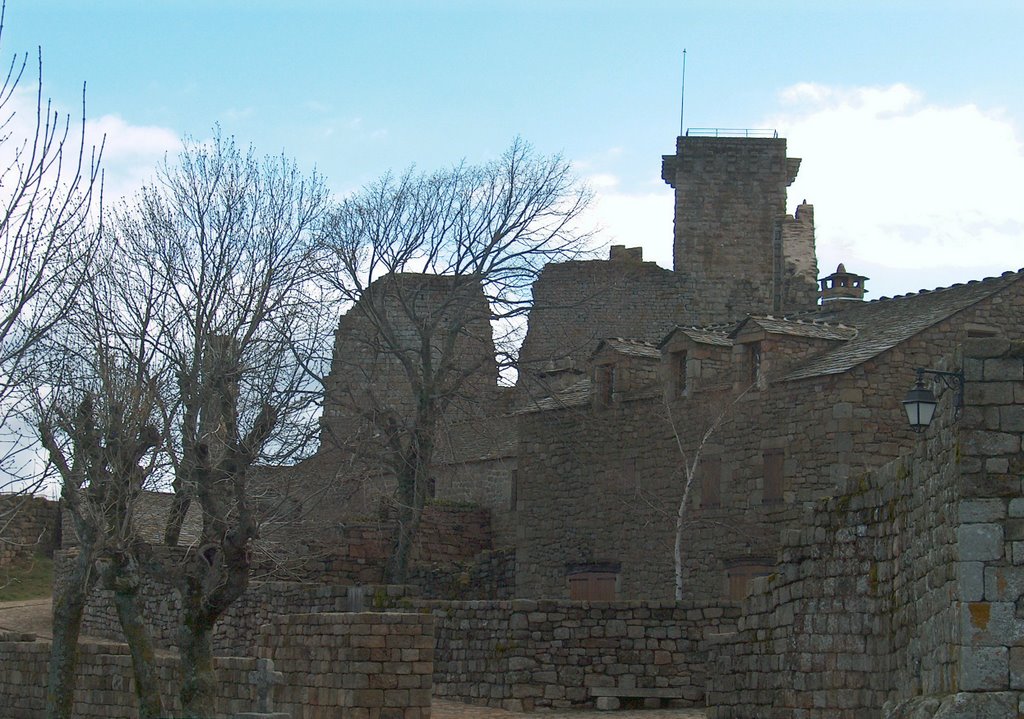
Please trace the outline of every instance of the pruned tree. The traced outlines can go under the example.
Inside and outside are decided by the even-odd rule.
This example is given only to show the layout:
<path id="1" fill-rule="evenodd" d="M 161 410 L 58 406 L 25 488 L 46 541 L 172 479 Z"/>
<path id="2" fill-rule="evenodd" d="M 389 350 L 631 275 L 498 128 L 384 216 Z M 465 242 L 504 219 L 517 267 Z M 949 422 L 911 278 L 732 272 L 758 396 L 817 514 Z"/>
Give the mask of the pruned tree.
<path id="1" fill-rule="evenodd" d="M 338 411 L 324 421 L 324 442 L 363 458 L 364 471 L 377 471 L 395 479 L 397 527 L 386 579 L 399 584 L 406 579 L 411 549 L 427 494 L 431 466 L 443 423 L 456 412 L 493 411 L 500 371 L 514 365 L 523 316 L 531 309 L 531 286 L 545 264 L 579 258 L 591 236 L 579 226 L 590 196 L 561 157 L 539 157 L 526 143 L 516 139 L 498 160 L 480 165 L 463 164 L 432 174 L 387 175 L 341 203 L 326 221 L 320 247 L 321 273 L 352 307 L 342 322 L 326 402 Z"/>
<path id="2" fill-rule="evenodd" d="M 181 703 L 186 717 L 213 717 L 216 698 L 212 638 L 216 621 L 248 587 L 252 545 L 260 533 L 259 495 L 251 480 L 258 464 L 281 464 L 311 449 L 321 391 L 315 380 L 328 334 L 319 323 L 333 320 L 334 309 L 316 293 L 308 248 L 328 198 L 319 176 L 305 177 L 284 157 L 260 160 L 217 132 L 209 143 L 186 142 L 176 162 L 164 161 L 156 180 L 115 213 L 104 236 L 105 255 L 76 308 L 75 321 L 57 336 L 67 341 L 60 372 L 50 371 L 55 384 L 42 425 L 44 442 L 61 474 L 79 535 L 80 559 L 68 596 L 69 616 L 78 611 L 91 582 L 99 581 L 111 591 L 131 652 L 142 717 L 160 716 L 162 703 L 152 670 L 152 650 L 139 609 L 139 589 L 148 581 L 177 587 L 184 607 L 179 642 L 182 678 Z M 155 479 L 173 486 L 173 506 L 163 533 L 167 545 L 178 546 L 190 504 L 199 504 L 202 521 L 200 536 L 169 552 L 151 547 L 133 528 L 139 491 Z"/>
<path id="3" fill-rule="evenodd" d="M 131 654 L 140 719 L 153 719 L 164 714 L 153 658 L 153 648 L 143 616 L 140 593 L 151 548 L 137 530 L 136 507 L 143 490 L 155 488 L 165 442 L 162 403 L 168 395 L 168 374 L 161 353 L 163 327 L 154 321 L 167 296 L 168 287 L 133 261 L 133 256 L 115 243 L 103 242 L 96 272 L 88 279 L 66 321 L 53 329 L 41 344 L 34 363 L 40 376 L 36 402 L 39 436 L 60 481 L 62 505 L 74 531 L 76 552 L 55 586 L 47 719 L 66 719 L 72 716 L 77 643 L 87 596 L 97 583 L 109 590 Z"/>
<path id="4" fill-rule="evenodd" d="M 208 144 L 187 141 L 176 163 L 164 162 L 156 182 L 141 191 L 133 208 L 118 215 L 115 231 L 124 250 L 153 278 L 169 290 L 153 321 L 161 328 L 160 355 L 174 378 L 161 402 L 167 455 L 173 479 L 174 505 L 164 534 L 167 545 L 177 545 L 189 505 L 196 501 L 202 509 L 201 536 L 178 563 L 165 565 L 162 572 L 180 588 L 183 604 L 183 624 L 179 641 L 183 681 L 180 699 L 186 716 L 213 716 L 215 696 L 212 638 L 216 621 L 248 587 L 252 544 L 261 530 L 251 478 L 257 465 L 286 463 L 311 448 L 321 388 L 314 380 L 328 334 L 321 322 L 334 322 L 334 309 L 315 292 L 309 243 L 327 205 L 327 192 L 319 175 L 303 176 L 294 163 L 282 157 L 258 159 L 252 150 L 244 151 L 218 131 Z"/>

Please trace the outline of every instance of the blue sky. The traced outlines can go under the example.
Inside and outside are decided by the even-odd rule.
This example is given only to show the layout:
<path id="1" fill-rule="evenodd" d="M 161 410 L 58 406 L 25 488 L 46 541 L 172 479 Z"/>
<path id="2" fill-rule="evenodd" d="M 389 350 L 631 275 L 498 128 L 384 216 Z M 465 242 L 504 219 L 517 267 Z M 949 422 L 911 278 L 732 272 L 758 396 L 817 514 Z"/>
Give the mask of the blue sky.
<path id="1" fill-rule="evenodd" d="M 839 263 L 871 277 L 869 297 L 938 286 L 1024 267 L 1024 91 L 1023 2 L 670 2 L 423 0 L 416 2 L 236 1 L 8 0 L 2 55 L 44 48 L 44 93 L 74 113 L 86 82 L 92 136 L 107 133 L 106 178 L 109 195 L 129 193 L 185 134 L 205 139 L 215 123 L 262 153 L 286 153 L 308 169 L 318 168 L 340 196 L 390 170 L 490 159 L 519 134 L 543 152 L 561 152 L 598 193 L 592 219 L 605 227 L 607 242 L 644 245 L 646 257 L 669 267 L 671 254 L 671 191 L 660 179 L 660 155 L 672 152 L 679 124 L 682 49 L 687 48 L 686 126 L 777 128 L 789 139 L 790 155 L 803 157 L 802 173 L 790 193 L 790 208 L 804 198 L 815 204 L 821 275 Z"/>

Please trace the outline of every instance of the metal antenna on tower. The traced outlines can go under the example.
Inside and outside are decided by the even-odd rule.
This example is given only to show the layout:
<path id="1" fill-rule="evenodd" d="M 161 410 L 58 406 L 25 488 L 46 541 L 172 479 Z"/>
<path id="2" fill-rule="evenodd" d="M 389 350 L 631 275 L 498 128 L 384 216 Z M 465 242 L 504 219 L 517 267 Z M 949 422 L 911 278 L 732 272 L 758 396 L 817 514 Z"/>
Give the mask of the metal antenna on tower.
<path id="1" fill-rule="evenodd" d="M 684 47 L 683 53 L 681 95 L 680 120 L 680 130 L 679 135 L 683 137 L 684 131 L 684 119 L 685 97 L 685 82 L 686 60 L 687 51 Z"/>

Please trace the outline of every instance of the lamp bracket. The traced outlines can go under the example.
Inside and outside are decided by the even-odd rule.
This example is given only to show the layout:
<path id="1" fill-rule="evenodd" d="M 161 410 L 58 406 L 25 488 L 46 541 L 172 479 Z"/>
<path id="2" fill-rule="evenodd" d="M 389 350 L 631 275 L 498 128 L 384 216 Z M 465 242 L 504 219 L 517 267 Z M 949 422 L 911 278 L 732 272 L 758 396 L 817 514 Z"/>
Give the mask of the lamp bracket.
<path id="1" fill-rule="evenodd" d="M 954 400 L 954 420 L 959 419 L 962 411 L 964 393 L 965 377 L 963 371 L 945 371 L 923 368 L 916 368 L 916 382 L 923 386 L 924 376 L 927 375 L 942 383 L 948 389 L 955 391 Z"/>

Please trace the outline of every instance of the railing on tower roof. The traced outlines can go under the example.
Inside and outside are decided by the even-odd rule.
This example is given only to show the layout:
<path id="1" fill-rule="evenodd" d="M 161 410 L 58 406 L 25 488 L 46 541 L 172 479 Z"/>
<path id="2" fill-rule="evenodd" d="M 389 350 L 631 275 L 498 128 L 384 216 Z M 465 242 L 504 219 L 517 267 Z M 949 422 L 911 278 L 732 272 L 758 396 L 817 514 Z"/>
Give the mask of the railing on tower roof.
<path id="1" fill-rule="evenodd" d="M 688 128 L 686 131 L 686 137 L 724 137 L 735 138 L 739 137 L 748 138 L 778 138 L 778 131 L 773 129 L 745 129 L 723 128 Z"/>

